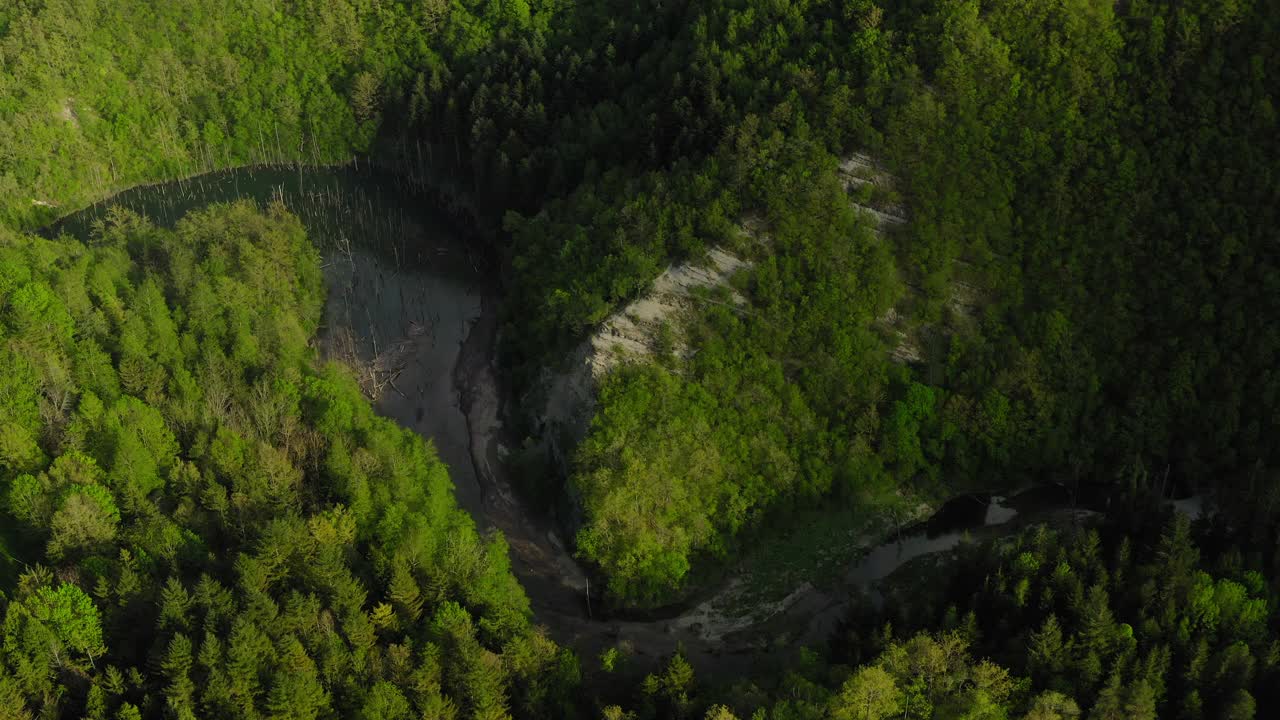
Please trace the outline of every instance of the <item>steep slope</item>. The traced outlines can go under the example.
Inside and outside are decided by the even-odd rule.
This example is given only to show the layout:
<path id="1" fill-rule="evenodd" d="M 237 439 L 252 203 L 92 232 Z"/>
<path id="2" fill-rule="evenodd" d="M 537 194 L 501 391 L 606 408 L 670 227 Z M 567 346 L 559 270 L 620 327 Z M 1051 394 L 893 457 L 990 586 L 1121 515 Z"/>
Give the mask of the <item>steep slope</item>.
<path id="1" fill-rule="evenodd" d="M 539 391 L 545 395 L 538 414 L 539 434 L 558 449 L 561 442 L 574 446 L 585 436 L 595 412 L 600 383 L 623 363 L 652 361 L 658 355 L 688 356 L 697 351 L 682 337 L 684 321 L 703 304 L 716 302 L 699 291 L 730 287 L 734 274 L 751 267 L 752 263 L 722 249 L 712 247 L 705 259 L 689 261 L 669 266 L 642 295 L 611 315 L 577 347 L 559 371 L 546 370 Z M 729 289 L 729 302 L 739 306 L 747 302 L 739 292 Z"/>

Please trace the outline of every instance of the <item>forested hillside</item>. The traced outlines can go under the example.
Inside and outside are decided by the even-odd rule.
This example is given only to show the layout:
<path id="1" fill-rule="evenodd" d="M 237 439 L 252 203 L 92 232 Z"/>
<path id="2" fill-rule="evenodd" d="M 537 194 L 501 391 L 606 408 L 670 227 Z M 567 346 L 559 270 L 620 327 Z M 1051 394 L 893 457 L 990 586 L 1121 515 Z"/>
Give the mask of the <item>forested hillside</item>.
<path id="1" fill-rule="evenodd" d="M 689 571 L 733 549 L 744 531 L 846 491 L 860 503 L 875 502 L 884 486 L 909 487 L 926 497 L 974 485 L 989 488 L 1038 481 L 1108 483 L 1136 474 L 1185 492 L 1263 474 L 1271 458 L 1274 335 L 1248 318 L 1275 316 L 1276 111 L 1276 11 L 1270 3 L 911 3 L 883 9 L 871 3 L 680 3 L 651 7 L 586 4 L 565 10 L 537 41 L 501 37 L 489 51 L 449 62 L 455 86 L 429 73 L 417 79 L 411 102 L 429 139 L 468 143 L 473 182 L 521 213 L 509 215 L 507 360 L 517 382 L 528 382 L 675 258 L 720 244 L 763 262 L 740 281 L 753 312 L 712 309 L 673 331 L 696 340 L 700 355 L 660 383 L 645 369 L 625 373 L 604 390 L 600 423 L 577 457 L 569 482 L 584 516 L 582 555 L 602 568 L 623 603 L 660 604 L 690 589 Z M 854 149 L 872 153 L 898 181 L 884 197 L 850 199 L 906 208 L 909 225 L 876 242 L 847 217 L 832 170 Z M 897 338 L 878 319 L 891 307 L 925 351 L 919 363 L 903 370 L 887 360 Z M 705 462 L 686 463 L 686 437 L 714 417 L 717 429 Z M 763 225 L 764 245 L 742 242 L 740 224 Z M 643 449 L 624 455 L 622 439 Z M 448 100 L 430 100 L 438 83 Z"/>
<path id="2" fill-rule="evenodd" d="M 842 0 L 190 0 L 15 0 L 0 13 L 0 717 L 560 717 L 815 717 L 1243 718 L 1276 714 L 1278 427 L 1280 329 L 1280 5 L 1262 0 Z M 373 160 L 417 182 L 445 181 L 473 205 L 504 293 L 500 356 L 518 449 L 512 457 L 532 506 L 552 509 L 608 609 L 654 609 L 700 597 L 780 536 L 808 563 L 835 544 L 817 531 L 854 514 L 886 521 L 968 490 L 996 491 L 1049 482 L 1111 498 L 1111 514 L 967 549 L 929 594 L 855 615 L 828 648 L 779 658 L 767 680 L 699 683 L 679 655 L 652 672 L 610 656 L 577 658 L 542 635 L 510 570 L 504 538 L 476 531 L 428 443 L 376 414 L 343 367 L 321 363 L 311 344 L 325 302 L 318 255 L 287 208 L 230 204 L 194 213 L 173 230 L 118 212 L 89 238 L 39 239 L 28 231 L 129 186 L 244 165 L 342 163 Z M 716 247 L 745 261 L 729 287 L 698 293 L 661 331 L 657 350 L 603 378 L 587 436 L 561 459 L 534 410 L 545 383 L 578 344 L 664 270 Z M 1162 496 L 1208 491 L 1215 516 L 1194 526 L 1152 520 Z"/>
<path id="3" fill-rule="evenodd" d="M 529 10 L 503 4 L 358 0 L 247 0 L 158 3 L 143 1 L 19 0 L 0 9 L 0 118 L 0 219 L 29 228 L 129 186 L 242 165 L 302 161 L 310 164 L 343 163 L 370 149 L 381 125 L 405 123 L 409 118 L 383 112 L 391 102 L 399 112 L 413 73 L 438 68 L 442 52 L 472 53 L 486 46 L 498 25 L 529 23 Z"/>
<path id="4" fill-rule="evenodd" d="M 209 208 L 167 232 L 129 214 L 115 217 L 89 245 L 7 235 L 2 248 L 4 445 L 5 507 L 17 523 L 16 542 L 27 564 L 7 602 L 0 675 L 7 711 L 28 707 L 70 716 L 279 717 L 414 717 L 458 708 L 475 717 L 500 717 L 510 703 L 531 714 L 550 713 L 576 668 L 530 628 L 527 599 L 510 574 L 503 539 L 479 536 L 471 519 L 455 506 L 448 474 L 422 439 L 374 415 L 347 370 L 317 364 L 307 344 L 320 318 L 320 259 L 295 219 L 277 206 L 264 214 L 248 204 Z"/>

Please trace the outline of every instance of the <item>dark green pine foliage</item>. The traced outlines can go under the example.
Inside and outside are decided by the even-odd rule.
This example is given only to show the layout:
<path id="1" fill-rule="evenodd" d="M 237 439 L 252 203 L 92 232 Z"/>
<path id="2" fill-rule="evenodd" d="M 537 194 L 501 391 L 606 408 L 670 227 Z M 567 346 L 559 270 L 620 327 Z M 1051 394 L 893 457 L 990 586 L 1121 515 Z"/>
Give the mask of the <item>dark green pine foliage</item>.
<path id="1" fill-rule="evenodd" d="M 834 642 L 838 653 L 857 658 L 870 634 L 867 623 L 889 620 L 898 628 L 931 627 L 962 609 L 975 614 L 977 650 L 1019 673 L 1027 673 L 1035 690 L 1057 691 L 1075 699 L 1091 718 L 1200 718 L 1265 716 L 1277 699 L 1273 687 L 1280 675 L 1280 647 L 1272 629 L 1278 621 L 1275 584 L 1247 565 L 1232 560 L 1234 549 L 1214 559 L 1202 558 L 1200 547 L 1219 547 L 1202 525 L 1195 533 L 1185 515 L 1170 515 L 1162 529 L 1137 529 L 1126 520 L 1142 512 L 1131 507 L 1100 528 L 1032 528 L 1011 539 L 970 547 L 930 585 L 934 588 L 913 598 L 894 596 L 900 603 L 876 621 L 853 617 Z"/>

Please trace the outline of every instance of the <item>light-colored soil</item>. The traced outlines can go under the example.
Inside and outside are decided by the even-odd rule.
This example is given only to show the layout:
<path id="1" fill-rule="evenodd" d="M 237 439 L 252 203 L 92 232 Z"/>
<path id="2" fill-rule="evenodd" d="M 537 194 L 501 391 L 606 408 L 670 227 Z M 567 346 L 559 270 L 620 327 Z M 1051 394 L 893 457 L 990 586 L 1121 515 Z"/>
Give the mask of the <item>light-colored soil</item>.
<path id="1" fill-rule="evenodd" d="M 572 603 L 559 602 L 553 615 L 543 603 L 538 618 L 551 626 L 558 641 L 604 647 L 623 641 L 639 654 L 663 655 L 681 644 L 692 661 L 720 667 L 731 657 L 739 664 L 770 650 L 766 637 L 820 643 L 846 607 L 845 601 L 801 579 L 786 587 L 761 591 L 758 585 L 769 584 L 742 570 L 711 595 L 672 619 L 652 622 L 615 622 L 604 637 L 583 614 L 585 594 L 576 565 L 561 585 L 578 595 Z M 663 350 L 684 356 L 691 352 L 680 336 L 681 320 L 701 302 L 711 302 L 704 291 L 723 287 L 727 304 L 743 306 L 747 300 L 732 288 L 732 276 L 752 264 L 723 248 L 713 248 L 702 261 L 668 266 L 647 292 L 610 316 L 573 352 L 559 371 L 544 373 L 540 392 L 523 400 L 526 412 L 534 409 L 541 436 L 563 463 L 561 443 L 572 446 L 584 438 L 596 408 L 596 396 L 602 379 L 623 363 L 647 360 Z M 890 191 L 894 180 L 866 156 L 853 155 L 841 164 L 840 175 L 847 192 L 866 185 Z M 882 230 L 905 223 L 903 208 L 883 202 L 852 203 Z M 546 557 L 534 558 L 535 541 L 513 541 L 513 559 L 526 552 L 514 567 L 528 563 L 547 567 L 547 572 L 538 574 L 537 582 L 543 584 L 556 571 Z M 757 217 L 745 217 L 742 226 L 744 241 L 751 247 L 769 243 L 767 226 Z M 902 362 L 920 362 L 924 353 L 904 330 L 893 355 Z M 558 540 L 540 548 L 544 555 L 560 558 L 561 567 L 574 564 Z M 843 548 L 842 555 L 856 556 L 858 548 L 877 544 L 880 534 L 872 532 Z M 526 582 L 538 607 L 539 592 Z M 576 605 L 577 614 L 563 612 L 568 605 Z M 886 325 L 896 325 L 897 316 L 886 318 Z M 665 333 L 669 339 L 665 348 L 659 340 Z"/>
<path id="2" fill-rule="evenodd" d="M 600 380 L 621 363 L 649 358 L 660 351 L 660 338 L 665 323 L 672 333 L 681 316 L 698 302 L 696 291 L 717 288 L 729 288 L 731 278 L 738 272 L 751 266 L 749 262 L 719 248 L 712 248 L 704 261 L 671 265 L 655 280 L 650 290 L 605 320 L 593 334 L 576 348 L 560 372 L 544 373 L 542 411 L 539 415 L 545 439 L 563 434 L 574 444 L 583 438 L 595 409 L 595 399 Z M 729 301 L 736 304 L 744 303 L 745 299 L 735 291 L 728 289 Z M 677 354 L 689 351 L 677 338 L 671 350 Z"/>
<path id="3" fill-rule="evenodd" d="M 894 178 L 880 167 L 868 156 L 855 153 L 844 159 L 839 166 L 838 173 L 846 192 L 868 187 L 874 190 L 888 191 L 894 187 Z M 881 202 L 873 205 L 854 202 L 854 207 L 874 219 L 878 226 L 882 229 L 906 223 L 905 209 L 898 205 Z"/>
<path id="4" fill-rule="evenodd" d="M 756 667 L 771 667 L 802 644 L 821 645 L 848 609 L 849 589 L 837 570 L 819 587 L 803 576 L 845 566 L 863 550 L 883 542 L 887 529 L 868 522 L 839 528 L 847 536 L 823 566 L 761 578 L 769 569 L 747 567 L 749 559 L 716 590 L 682 611 L 664 619 L 622 620 L 601 617 L 601 608 L 590 605 L 589 580 L 551 521 L 523 506 L 505 473 L 503 454 L 514 442 L 503 426 L 505 394 L 492 362 L 497 338 L 496 297 L 485 296 L 454 358 L 447 393 L 466 419 L 466 454 L 450 453 L 452 466 L 469 461 L 469 467 L 450 467 L 458 477 L 474 478 L 476 493 L 459 488 L 459 500 L 482 528 L 501 531 L 509 545 L 512 568 L 529 595 L 535 618 L 556 642 L 576 650 L 588 670 L 603 650 L 622 646 L 638 665 L 649 666 L 681 649 L 700 675 L 740 676 Z M 536 396 L 521 398 L 522 411 L 536 413 L 542 438 L 558 456 L 560 443 L 575 444 L 583 438 L 596 408 L 599 383 L 620 364 L 651 359 L 657 352 L 691 353 L 680 337 L 681 320 L 705 302 L 745 305 L 746 299 L 732 289 L 732 277 L 751 263 L 724 249 L 716 248 L 697 261 L 669 266 L 655 281 L 650 290 L 609 317 L 594 333 L 577 347 L 558 372 L 546 371 Z M 405 364 L 404 358 L 418 356 L 417 346 L 430 340 L 420 329 L 407 323 L 399 340 L 386 344 L 384 355 L 363 371 L 381 411 L 429 437 L 429 427 L 420 426 L 422 407 L 397 401 L 397 384 L 377 381 L 395 369 L 398 385 L 417 387 L 434 380 L 414 373 L 438 373 L 442 365 Z M 893 180 L 867 157 L 854 155 L 841 165 L 841 176 L 851 194 L 867 184 L 886 191 Z M 924 353 L 904 318 L 891 310 L 880 322 L 901 338 L 892 352 L 898 362 L 921 362 Z M 855 204 L 884 230 L 905 222 L 903 209 L 887 202 L 892 193 L 883 192 L 868 204 Z M 749 217 L 742 223 L 746 243 L 768 243 L 768 228 Z M 801 538 L 786 552 L 806 554 L 814 541 Z M 906 514 L 928 513 L 927 505 Z"/>
<path id="5" fill-rule="evenodd" d="M 61 107 L 58 114 L 61 119 L 78 129 L 80 126 L 79 118 L 74 108 L 74 100 L 71 98 L 67 98 Z"/>
<path id="6" fill-rule="evenodd" d="M 512 567 L 530 598 L 535 618 L 559 644 L 574 648 L 590 667 L 603 650 L 623 646 L 637 665 L 650 665 L 681 649 L 699 673 L 719 676 L 749 672 L 752 667 L 777 660 L 758 628 L 769 627 L 763 635 L 776 636 L 780 627 L 792 628 L 779 637 L 823 639 L 820 633 L 809 632 L 811 616 L 817 609 L 832 612 L 836 601 L 805 582 L 780 599 L 753 603 L 743 612 L 744 580 L 732 581 L 697 605 L 668 619 L 620 620 L 601 617 L 600 608 L 588 606 L 588 578 L 550 522 L 524 507 L 510 485 L 503 463 L 504 446 L 510 443 L 503 426 L 503 392 L 493 365 L 497 326 L 494 298 L 483 297 L 479 315 L 470 319 L 465 341 L 458 348 L 451 374 L 453 401 L 466 418 L 471 468 L 450 468 L 459 479 L 474 477 L 479 493 L 459 485 L 459 500 L 482 528 L 500 531 L 508 542 Z M 378 356 L 357 369 L 383 413 L 431 438 L 417 413 L 420 399 L 401 393 L 400 388 L 416 388 L 431 379 L 421 376 L 440 368 L 440 362 L 425 364 L 409 360 L 432 354 L 433 336 L 408 320 L 401 339 L 383 343 Z M 723 283 L 745 264 L 728 253 L 712 252 L 708 265 L 670 267 L 657 286 L 661 290 L 634 302 L 610 321 L 619 332 L 643 339 L 664 318 L 685 308 L 695 290 Z M 599 373 L 628 357 L 600 342 L 591 342 L 592 356 L 584 365 L 587 382 L 594 381 L 593 366 Z M 646 340 L 639 346 L 650 352 L 651 344 Z M 395 383 L 385 380 L 394 372 Z"/>

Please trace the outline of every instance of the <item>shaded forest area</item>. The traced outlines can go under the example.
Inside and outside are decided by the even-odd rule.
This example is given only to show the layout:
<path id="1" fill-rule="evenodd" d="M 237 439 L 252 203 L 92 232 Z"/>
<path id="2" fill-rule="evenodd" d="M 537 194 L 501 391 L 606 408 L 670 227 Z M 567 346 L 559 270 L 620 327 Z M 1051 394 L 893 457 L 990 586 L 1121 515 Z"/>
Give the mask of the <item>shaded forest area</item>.
<path id="1" fill-rule="evenodd" d="M 871 3 L 701 3 L 603 8 L 588 3 L 548 29 L 545 44 L 513 35 L 473 62 L 452 61 L 458 90 L 431 105 L 426 132 L 442 142 L 469 126 L 475 186 L 503 194 L 508 214 L 506 359 L 516 384 L 528 384 L 675 258 L 696 257 L 710 245 L 729 247 L 758 263 L 739 280 L 751 312 L 712 309 L 683 328 L 699 353 L 656 380 L 654 367 L 618 372 L 607 381 L 595 427 L 573 461 L 568 491 L 581 504 L 580 552 L 606 575 L 613 598 L 625 605 L 659 605 L 697 589 L 699 572 L 732 558 L 756 527 L 785 523 L 793 510 L 834 502 L 892 502 L 891 489 L 925 497 L 1038 482 L 1162 485 L 1167 491 L 1272 487 L 1276 334 L 1258 318 L 1275 317 L 1276 99 L 1276 10 L 1266 3 L 1052 2 L 920 2 L 883 9 Z M 909 224 L 879 240 L 848 204 L 835 170 L 852 150 L 867 151 L 900 179 L 887 201 L 907 208 Z M 895 338 L 877 322 L 891 310 L 924 332 L 924 360 L 905 368 L 888 360 Z M 692 458 L 686 437 L 714 425 L 713 439 Z M 764 227 L 765 244 L 743 239 L 747 219 Z"/>
<path id="2" fill-rule="evenodd" d="M 608 717 L 852 717 L 1248 717 L 1273 713 L 1277 592 L 1276 371 L 1280 177 L 1280 6 L 1254 1 L 949 0 L 878 5 L 868 0 L 713 0 L 643 3 L 500 0 L 316 0 L 165 3 L 23 0 L 0 7 L 0 479 L 4 641 L 0 648 L 0 713 L 109 717 L 545 717 L 580 712 Z M 122 187 L 250 163 L 338 163 L 399 152 L 399 162 L 453 174 L 502 232 L 494 248 L 507 294 L 503 363 L 518 393 L 673 261 L 724 246 L 754 262 L 735 282 L 746 309 L 711 303 L 676 329 L 698 353 L 625 368 L 605 380 L 597 416 L 561 484 L 524 459 L 544 505 L 577 502 L 577 548 L 621 607 L 654 607 L 688 596 L 771 525 L 784 526 L 793 512 L 838 504 L 872 507 L 1036 481 L 1111 484 L 1117 499 L 1212 489 L 1219 514 L 1194 529 L 1109 519 L 1099 532 L 1052 530 L 976 551 L 942 595 L 882 625 L 852 630 L 759 687 L 700 687 L 680 658 L 591 699 L 573 695 L 580 673 L 610 672 L 614 659 L 575 658 L 534 631 L 499 537 L 481 537 L 453 503 L 446 473 L 425 444 L 375 416 L 342 369 L 318 365 L 308 346 L 322 300 L 317 261 L 295 221 L 278 209 L 215 207 L 166 232 L 125 214 L 104 225 L 88 245 L 21 234 Z M 837 168 L 852 151 L 871 154 L 897 181 L 878 198 L 846 193 Z M 907 366 L 891 361 L 890 310 L 922 333 L 924 357 Z M 907 225 L 879 233 L 850 201 L 906 208 Z M 977 300 L 954 302 L 962 284 Z"/>

